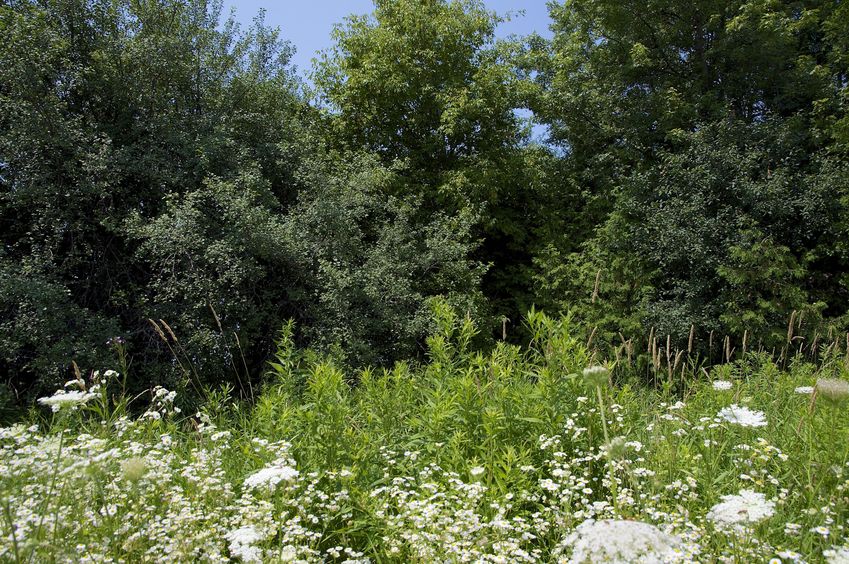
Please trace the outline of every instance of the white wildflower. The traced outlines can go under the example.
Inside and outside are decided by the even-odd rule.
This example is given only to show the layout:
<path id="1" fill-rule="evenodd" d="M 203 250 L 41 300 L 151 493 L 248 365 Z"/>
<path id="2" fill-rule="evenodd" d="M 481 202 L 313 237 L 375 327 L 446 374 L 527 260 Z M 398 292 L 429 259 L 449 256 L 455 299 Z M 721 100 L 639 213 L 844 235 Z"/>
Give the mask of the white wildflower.
<path id="1" fill-rule="evenodd" d="M 809 395 L 813 393 L 815 387 L 811 386 L 799 386 L 801 387 L 796 387 L 794 391 L 798 394 L 805 394 Z"/>
<path id="2" fill-rule="evenodd" d="M 768 425 L 763 412 L 755 411 L 743 406 L 732 404 L 731 406 L 724 408 L 718 413 L 718 417 L 732 423 L 745 427 L 762 427 Z"/>
<path id="3" fill-rule="evenodd" d="M 821 378 L 816 381 L 816 389 L 819 396 L 835 404 L 839 404 L 849 399 L 849 382 L 839 379 Z"/>
<path id="4" fill-rule="evenodd" d="M 485 468 L 484 468 L 480 466 L 478 466 L 471 468 L 470 471 L 471 476 L 476 477 L 481 475 L 485 472 Z"/>
<path id="5" fill-rule="evenodd" d="M 602 387 L 608 384 L 610 372 L 608 368 L 603 366 L 592 366 L 584 369 L 582 373 L 584 381 L 587 385 L 595 387 Z"/>
<path id="6" fill-rule="evenodd" d="M 712 521 L 721 529 L 727 529 L 740 531 L 744 529 L 746 525 L 756 523 L 773 515 L 775 510 L 775 502 L 766 499 L 764 494 L 745 489 L 734 495 L 721 496 L 723 501 L 713 506 L 706 517 Z"/>
<path id="7" fill-rule="evenodd" d="M 729 381 L 725 380 L 717 380 L 712 382 L 713 390 L 723 391 L 731 389 L 733 384 Z"/>
<path id="8" fill-rule="evenodd" d="M 53 396 L 40 398 L 38 399 L 38 403 L 50 407 L 53 412 L 57 412 L 66 407 L 75 408 L 98 396 L 97 395 L 79 390 L 66 391 L 64 390 L 57 390 Z"/>
<path id="9" fill-rule="evenodd" d="M 580 524 L 563 542 L 572 547 L 571 563 L 600 562 L 616 563 L 647 562 L 661 562 L 672 558 L 681 541 L 678 537 L 665 533 L 653 525 L 638 521 L 616 520 L 603 520 L 597 521 L 590 519 Z"/>
<path id="10" fill-rule="evenodd" d="M 830 529 L 827 527 L 822 526 L 818 526 L 813 528 L 812 529 L 811 527 L 810 532 L 820 535 L 824 538 L 827 538 L 830 534 Z"/>
<path id="11" fill-rule="evenodd" d="M 246 478 L 244 484 L 246 488 L 267 488 L 273 490 L 281 481 L 293 481 L 299 476 L 299 472 L 293 467 L 282 465 L 275 465 L 264 468 L 258 471 Z"/>
<path id="12" fill-rule="evenodd" d="M 844 546 L 842 547 L 836 547 L 823 551 L 823 556 L 829 564 L 849 564 L 849 546 Z"/>
<path id="13" fill-rule="evenodd" d="M 229 542 L 229 549 L 232 556 L 239 558 L 244 562 L 262 562 L 262 553 L 260 549 L 254 545 L 262 540 L 260 533 L 253 526 L 245 526 L 227 533 L 226 538 Z"/>

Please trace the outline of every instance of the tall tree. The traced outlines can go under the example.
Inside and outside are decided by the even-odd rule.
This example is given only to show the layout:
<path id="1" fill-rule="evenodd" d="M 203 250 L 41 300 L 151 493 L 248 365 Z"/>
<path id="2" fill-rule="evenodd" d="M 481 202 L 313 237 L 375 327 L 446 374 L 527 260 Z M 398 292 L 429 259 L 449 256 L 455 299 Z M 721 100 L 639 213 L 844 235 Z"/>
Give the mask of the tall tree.
<path id="1" fill-rule="evenodd" d="M 398 194 L 416 194 L 420 199 L 419 215 L 423 218 L 440 213 L 457 214 L 466 209 L 479 217 L 476 232 L 482 243 L 474 258 L 489 266 L 483 290 L 491 300 L 492 311 L 518 318 L 521 310 L 530 305 L 527 269 L 541 234 L 529 225 L 528 217 L 538 216 L 540 224 L 548 225 L 546 203 L 560 204 L 563 199 L 550 198 L 543 181 L 548 156 L 537 148 L 525 148 L 528 132 L 514 110 L 527 106 L 531 84 L 516 65 L 517 44 L 495 39 L 495 29 L 504 19 L 486 9 L 481 0 L 376 0 L 373 14 L 349 18 L 334 30 L 335 47 L 325 54 L 314 79 L 333 116 L 331 120 L 341 144 L 366 147 L 380 155 L 384 163 L 399 171 L 405 181 L 394 187 Z"/>
<path id="2" fill-rule="evenodd" d="M 845 215 L 845 185 L 841 182 L 844 158 L 832 152 L 843 114 L 839 94 L 845 83 L 839 63 L 840 41 L 834 31 L 841 7 L 833 2 L 778 3 L 767 1 L 709 0 L 684 3 L 678 0 L 572 0 L 551 6 L 554 33 L 549 57 L 541 56 L 540 81 L 546 89 L 537 112 L 551 125 L 553 140 L 565 149 L 564 165 L 585 195 L 584 207 L 597 225 L 594 237 L 590 232 L 582 254 L 572 255 L 565 270 L 555 271 L 563 256 L 555 247 L 544 262 L 543 286 L 582 306 L 588 318 L 604 321 L 613 336 L 617 325 L 663 325 L 663 331 L 685 336 L 691 323 L 736 332 L 745 328 L 729 321 L 737 315 L 764 329 L 782 315 L 808 303 L 827 299 L 829 316 L 846 312 L 845 288 L 837 282 L 848 258 L 834 241 L 836 227 Z M 756 253 L 774 256 L 783 273 L 757 282 L 742 273 L 757 264 Z M 598 298 L 599 283 L 602 296 L 618 296 L 608 311 Z M 767 288 L 781 280 L 786 289 Z M 786 229 L 793 220 L 801 225 Z"/>

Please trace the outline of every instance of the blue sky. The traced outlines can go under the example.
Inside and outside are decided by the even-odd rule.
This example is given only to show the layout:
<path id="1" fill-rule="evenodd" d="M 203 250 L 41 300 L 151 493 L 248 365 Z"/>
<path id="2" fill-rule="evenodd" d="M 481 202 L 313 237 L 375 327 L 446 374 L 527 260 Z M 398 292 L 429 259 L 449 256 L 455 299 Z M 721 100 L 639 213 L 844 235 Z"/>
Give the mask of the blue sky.
<path id="1" fill-rule="evenodd" d="M 373 7 L 371 0 L 252 0 L 244 1 L 224 0 L 224 13 L 235 7 L 237 20 L 246 27 L 261 8 L 266 8 L 266 23 L 281 28 L 281 35 L 298 49 L 293 61 L 302 77 L 311 67 L 311 60 L 317 51 L 331 47 L 330 35 L 333 25 L 342 21 L 345 16 L 352 14 L 365 14 L 371 12 Z M 525 10 L 525 16 L 516 16 L 512 21 L 502 25 L 498 31 L 500 37 L 512 34 L 524 35 L 535 31 L 545 36 L 550 36 L 548 28 L 549 23 L 546 0 L 484 0 L 487 7 L 501 14 L 513 11 Z"/>

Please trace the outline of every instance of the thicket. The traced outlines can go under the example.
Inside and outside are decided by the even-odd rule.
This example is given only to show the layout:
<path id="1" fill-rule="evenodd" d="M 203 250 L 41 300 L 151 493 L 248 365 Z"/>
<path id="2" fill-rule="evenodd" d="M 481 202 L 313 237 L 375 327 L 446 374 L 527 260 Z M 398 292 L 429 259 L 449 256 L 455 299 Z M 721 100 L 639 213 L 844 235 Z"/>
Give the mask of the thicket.
<path id="1" fill-rule="evenodd" d="M 427 300 L 439 295 L 480 325 L 479 341 L 531 339 L 518 321 L 531 307 L 572 312 L 601 356 L 646 350 L 648 361 L 695 347 L 707 358 L 745 349 L 784 352 L 842 340 L 849 310 L 849 116 L 849 7 L 833 2 L 578 0 L 550 4 L 553 37 L 495 38 L 501 18 L 476 0 L 376 0 L 373 14 L 346 19 L 334 31 L 335 46 L 318 61 L 307 86 L 288 63 L 294 48 L 258 17 L 247 30 L 221 14 L 220 1 L 14 0 L 0 5 L 0 367 L 10 390 L 23 401 L 63 383 L 74 370 L 104 367 L 117 354 L 130 369 L 132 389 L 231 382 L 247 395 L 273 356 L 275 335 L 287 320 L 296 320 L 296 343 L 333 352 L 343 365 L 384 365 L 421 355 L 431 324 Z M 548 144 L 532 143 L 522 108 L 550 130 Z"/>

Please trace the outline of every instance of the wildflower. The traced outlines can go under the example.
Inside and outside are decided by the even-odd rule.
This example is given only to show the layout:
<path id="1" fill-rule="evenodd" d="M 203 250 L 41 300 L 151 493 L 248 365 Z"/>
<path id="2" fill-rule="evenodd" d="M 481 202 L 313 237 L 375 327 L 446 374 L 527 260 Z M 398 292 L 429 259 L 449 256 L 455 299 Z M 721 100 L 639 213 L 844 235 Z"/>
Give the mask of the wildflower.
<path id="1" fill-rule="evenodd" d="M 281 481 L 290 481 L 294 480 L 299 476 L 299 472 L 295 469 L 289 466 L 283 465 L 277 465 L 264 468 L 256 472 L 247 478 L 244 483 L 245 487 L 250 488 L 267 488 L 272 491 Z"/>
<path id="2" fill-rule="evenodd" d="M 706 517 L 714 522 L 721 529 L 730 529 L 740 531 L 747 525 L 756 523 L 773 515 L 775 508 L 775 502 L 766 499 L 764 494 L 745 489 L 734 495 L 721 496 L 723 501 L 713 506 Z"/>
<path id="3" fill-rule="evenodd" d="M 732 382 L 724 380 L 717 380 L 712 383 L 714 390 L 723 391 L 728 390 L 732 388 Z"/>
<path id="4" fill-rule="evenodd" d="M 96 394 L 79 390 L 66 391 L 64 390 L 57 390 L 53 396 L 40 398 L 38 399 L 38 403 L 50 407 L 53 412 L 58 412 L 65 407 L 75 409 L 81 405 L 98 396 Z"/>
<path id="5" fill-rule="evenodd" d="M 789 522 L 785 524 L 784 533 L 789 536 L 794 536 L 799 533 L 801 529 L 801 525 L 795 523 Z"/>
<path id="6" fill-rule="evenodd" d="M 798 394 L 805 394 L 809 395 L 813 393 L 814 389 L 814 387 L 810 386 L 799 386 L 801 387 L 796 387 L 794 391 Z"/>
<path id="7" fill-rule="evenodd" d="M 550 492 L 556 492 L 559 488 L 559 484 L 549 479 L 543 479 L 538 482 L 541 488 Z"/>
<path id="8" fill-rule="evenodd" d="M 671 558 L 681 543 L 680 538 L 665 533 L 653 525 L 639 521 L 617 520 L 603 520 L 597 521 L 590 519 L 580 524 L 563 542 L 572 547 L 572 555 L 569 563 L 600 562 L 623 563 L 639 561 L 661 562 Z"/>
<path id="9" fill-rule="evenodd" d="M 768 425 L 763 412 L 755 411 L 743 406 L 732 404 L 731 406 L 724 408 L 718 413 L 718 417 L 732 423 L 745 427 L 762 427 Z"/>
<path id="10" fill-rule="evenodd" d="M 262 553 L 260 549 L 254 545 L 262 540 L 262 537 L 254 527 L 250 526 L 245 526 L 227 533 L 226 538 L 229 542 L 229 549 L 232 556 L 240 558 L 244 562 L 262 562 Z"/>
<path id="11" fill-rule="evenodd" d="M 595 387 L 601 387 L 606 386 L 609 380 L 609 370 L 603 366 L 592 366 L 584 369 L 582 373 L 584 381 L 588 386 Z"/>
<path id="12" fill-rule="evenodd" d="M 626 441 L 625 437 L 619 436 L 611 439 L 604 447 L 604 449 L 608 457 L 613 458 L 620 458 L 625 455 L 626 447 Z"/>
<path id="13" fill-rule="evenodd" d="M 822 526 L 818 526 L 810 529 L 810 532 L 820 535 L 824 538 L 828 537 L 830 533 L 830 529 L 827 527 Z"/>
<path id="14" fill-rule="evenodd" d="M 816 389 L 818 396 L 822 397 L 830 402 L 834 404 L 838 404 L 842 403 L 849 398 L 849 382 L 838 379 L 828 379 L 822 378 L 817 380 L 816 385 Z"/>
<path id="15" fill-rule="evenodd" d="M 823 556 L 829 564 L 849 564 L 849 546 L 842 547 L 833 548 L 823 551 Z"/>
<path id="16" fill-rule="evenodd" d="M 136 482 L 143 477 L 147 470 L 147 466 L 144 459 L 137 457 L 133 457 L 126 460 L 121 463 L 121 469 L 125 478 L 131 482 Z"/>
<path id="17" fill-rule="evenodd" d="M 471 467 L 470 472 L 471 476 L 476 477 L 482 475 L 485 471 L 484 467 L 478 466 L 477 466 L 472 468 Z"/>

